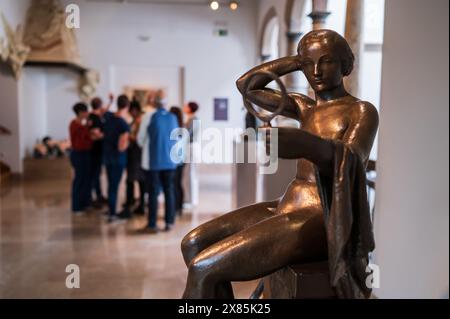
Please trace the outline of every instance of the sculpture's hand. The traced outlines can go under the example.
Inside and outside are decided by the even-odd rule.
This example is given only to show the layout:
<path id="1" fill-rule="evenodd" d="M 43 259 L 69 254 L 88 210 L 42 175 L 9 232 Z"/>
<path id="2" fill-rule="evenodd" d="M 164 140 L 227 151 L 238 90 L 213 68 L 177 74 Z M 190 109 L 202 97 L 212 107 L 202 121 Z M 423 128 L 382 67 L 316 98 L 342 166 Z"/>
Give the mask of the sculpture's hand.
<path id="1" fill-rule="evenodd" d="M 273 147 L 270 147 L 272 143 L 277 143 L 278 149 L 278 157 L 286 159 L 296 159 L 300 158 L 300 154 L 298 150 L 299 146 L 298 139 L 302 131 L 296 128 L 279 127 L 275 127 L 271 128 L 266 128 L 266 151 L 273 149 Z M 272 140 L 272 135 L 273 130 L 277 130 L 278 135 L 276 139 Z"/>

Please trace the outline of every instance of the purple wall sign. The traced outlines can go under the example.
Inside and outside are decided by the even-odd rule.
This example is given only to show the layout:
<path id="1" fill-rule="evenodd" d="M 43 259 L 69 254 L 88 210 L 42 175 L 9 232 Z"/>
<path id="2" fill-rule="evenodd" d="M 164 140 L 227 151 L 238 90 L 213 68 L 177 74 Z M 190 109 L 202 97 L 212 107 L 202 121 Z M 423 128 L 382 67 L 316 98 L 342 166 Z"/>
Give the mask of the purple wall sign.
<path id="1" fill-rule="evenodd" d="M 217 121 L 228 121 L 228 99 L 226 98 L 214 98 L 214 120 Z"/>

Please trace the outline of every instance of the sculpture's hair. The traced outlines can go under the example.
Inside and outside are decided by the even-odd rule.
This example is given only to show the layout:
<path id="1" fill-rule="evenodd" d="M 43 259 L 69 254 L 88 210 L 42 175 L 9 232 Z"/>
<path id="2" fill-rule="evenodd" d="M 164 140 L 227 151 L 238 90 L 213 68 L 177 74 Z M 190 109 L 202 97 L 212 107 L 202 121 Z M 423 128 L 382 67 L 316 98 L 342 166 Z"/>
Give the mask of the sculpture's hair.
<path id="1" fill-rule="evenodd" d="M 308 32 L 303 38 L 302 38 L 298 46 L 298 52 L 300 52 L 305 48 L 312 42 L 324 42 L 329 44 L 334 47 L 341 58 L 342 64 L 342 72 L 344 76 L 348 76 L 352 72 L 355 58 L 353 53 L 349 45 L 345 39 L 340 35 L 336 32 L 331 30 L 325 29 Z"/>

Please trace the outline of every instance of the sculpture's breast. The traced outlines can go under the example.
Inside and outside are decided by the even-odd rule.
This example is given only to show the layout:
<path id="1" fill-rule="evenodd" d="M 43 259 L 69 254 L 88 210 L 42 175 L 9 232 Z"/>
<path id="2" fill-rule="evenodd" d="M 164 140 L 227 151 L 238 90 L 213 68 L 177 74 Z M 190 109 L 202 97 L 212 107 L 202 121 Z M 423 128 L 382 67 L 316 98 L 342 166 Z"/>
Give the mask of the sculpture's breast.
<path id="1" fill-rule="evenodd" d="M 346 112 L 346 108 L 341 106 L 334 106 L 332 107 L 322 108 L 318 108 L 312 111 L 306 119 L 302 128 L 307 131 L 311 133 L 327 139 L 342 139 L 348 126 L 349 121 Z"/>

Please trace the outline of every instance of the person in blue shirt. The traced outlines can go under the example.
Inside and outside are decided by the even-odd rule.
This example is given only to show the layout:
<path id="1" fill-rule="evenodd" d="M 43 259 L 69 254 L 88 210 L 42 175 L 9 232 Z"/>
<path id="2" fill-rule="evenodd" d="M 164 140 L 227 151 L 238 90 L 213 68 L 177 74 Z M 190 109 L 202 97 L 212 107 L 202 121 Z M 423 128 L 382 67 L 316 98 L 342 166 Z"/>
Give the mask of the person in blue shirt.
<path id="1" fill-rule="evenodd" d="M 159 232 L 156 224 L 158 204 L 157 198 L 161 187 L 164 193 L 165 201 L 165 230 L 168 231 L 173 227 L 175 219 L 176 204 L 175 175 L 176 169 L 179 163 L 174 162 L 171 158 L 170 153 L 177 140 L 171 140 L 170 137 L 172 131 L 178 128 L 178 122 L 176 116 L 164 109 L 162 101 L 157 98 L 156 105 L 156 109 L 152 114 L 149 124 L 146 128 L 140 127 L 146 130 L 146 140 L 148 140 L 149 156 L 148 157 L 149 164 L 146 173 L 149 196 L 149 207 L 148 224 L 145 229 L 151 233 Z"/>
<path id="2" fill-rule="evenodd" d="M 108 201 L 109 211 L 108 222 L 113 222 L 117 220 L 116 210 L 118 189 L 127 160 L 127 155 L 126 151 L 129 144 L 129 126 L 124 118 L 128 112 L 129 100 L 125 94 L 118 97 L 117 104 L 117 110 L 115 113 L 109 112 L 105 113 L 104 118 L 104 125 L 103 132 L 104 136 L 103 145 L 103 160 L 107 171 L 108 189 Z"/>

